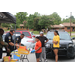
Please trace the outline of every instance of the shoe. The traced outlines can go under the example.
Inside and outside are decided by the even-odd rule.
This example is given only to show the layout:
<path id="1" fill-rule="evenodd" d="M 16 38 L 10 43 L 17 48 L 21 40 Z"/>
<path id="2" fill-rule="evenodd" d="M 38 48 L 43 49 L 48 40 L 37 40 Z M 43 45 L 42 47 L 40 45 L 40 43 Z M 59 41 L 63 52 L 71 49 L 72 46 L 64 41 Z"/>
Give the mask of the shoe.
<path id="1" fill-rule="evenodd" d="M 44 62 L 48 62 L 45 58 Z"/>
<path id="2" fill-rule="evenodd" d="M 42 62 L 42 60 L 38 61 L 41 62 Z"/>
<path id="3" fill-rule="evenodd" d="M 4 61 L 2 60 L 4 59 L 0 59 L 0 62 Z"/>

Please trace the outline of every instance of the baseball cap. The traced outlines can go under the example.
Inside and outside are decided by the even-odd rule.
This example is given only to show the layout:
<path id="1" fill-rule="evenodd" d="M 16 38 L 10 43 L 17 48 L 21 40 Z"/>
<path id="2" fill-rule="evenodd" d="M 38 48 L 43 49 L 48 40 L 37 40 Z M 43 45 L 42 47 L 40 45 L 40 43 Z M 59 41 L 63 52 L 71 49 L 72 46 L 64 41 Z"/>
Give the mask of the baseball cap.
<path id="1" fill-rule="evenodd" d="M 40 32 L 40 34 L 43 34 L 43 32 Z"/>

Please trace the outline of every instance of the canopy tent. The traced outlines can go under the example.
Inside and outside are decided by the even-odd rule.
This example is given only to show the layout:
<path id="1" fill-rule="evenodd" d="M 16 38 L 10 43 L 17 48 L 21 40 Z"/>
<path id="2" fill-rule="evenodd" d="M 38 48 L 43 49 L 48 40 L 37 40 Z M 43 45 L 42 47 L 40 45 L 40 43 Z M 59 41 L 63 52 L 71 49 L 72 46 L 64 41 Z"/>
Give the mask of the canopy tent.
<path id="1" fill-rule="evenodd" d="M 16 17 L 15 16 L 8 12 L 0 12 L 0 23 L 14 23 L 15 25 L 15 32 L 16 30 Z M 15 45 L 15 41 L 14 39 L 14 43 Z M 15 49 L 15 46 L 14 47 Z"/>
<path id="2" fill-rule="evenodd" d="M 16 17 L 10 13 L 8 12 L 0 12 L 0 23 L 15 23 L 16 25 Z"/>

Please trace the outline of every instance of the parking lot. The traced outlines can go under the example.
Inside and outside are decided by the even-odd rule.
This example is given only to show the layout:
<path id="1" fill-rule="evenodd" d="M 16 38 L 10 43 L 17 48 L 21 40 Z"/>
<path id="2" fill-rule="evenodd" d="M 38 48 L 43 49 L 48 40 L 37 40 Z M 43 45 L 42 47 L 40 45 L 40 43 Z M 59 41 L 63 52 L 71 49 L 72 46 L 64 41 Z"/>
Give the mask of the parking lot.
<path id="1" fill-rule="evenodd" d="M 75 57 L 74 59 L 70 59 L 66 57 L 59 57 L 58 63 L 59 62 L 75 62 Z M 29 62 L 36 62 L 36 60 L 35 53 L 32 53 L 28 55 Z M 49 58 L 47 58 L 48 62 L 55 62 L 55 58 L 53 57 Z M 3 53 L 3 57 L 6 56 L 6 53 Z M 27 62 L 26 58 L 24 61 L 25 62 Z M 74 43 L 75 45 L 75 41 L 74 39 Z M 38 35 L 37 35 L 35 36 L 40 36 Z M 45 36 L 46 36 L 46 35 L 45 34 Z M 74 54 L 75 54 L 75 53 L 74 52 Z M 43 59 L 43 61 L 44 61 L 44 60 Z"/>
<path id="2" fill-rule="evenodd" d="M 75 57 L 74 59 L 70 59 L 66 57 L 59 57 L 58 63 L 59 62 L 75 62 Z M 36 62 L 36 60 L 35 53 L 31 53 L 33 54 L 29 54 L 28 57 L 29 62 Z M 55 62 L 54 57 L 49 58 L 47 59 L 49 63 L 50 62 Z M 5 54 L 7 53 L 3 53 L 3 56 L 7 55 Z M 24 61 L 25 62 L 27 62 L 26 58 Z M 44 61 L 43 60 L 43 62 L 44 62 Z"/>

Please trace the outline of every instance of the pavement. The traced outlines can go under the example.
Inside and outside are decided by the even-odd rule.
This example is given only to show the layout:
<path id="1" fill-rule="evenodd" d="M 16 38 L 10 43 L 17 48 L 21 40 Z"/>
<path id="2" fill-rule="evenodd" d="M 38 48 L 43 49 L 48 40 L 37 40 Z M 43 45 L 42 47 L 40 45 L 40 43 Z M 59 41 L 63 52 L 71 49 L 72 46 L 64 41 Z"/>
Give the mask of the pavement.
<path id="1" fill-rule="evenodd" d="M 59 57 L 58 63 L 59 62 L 75 62 L 75 57 L 74 59 L 70 59 L 66 57 Z M 32 53 L 28 55 L 28 58 L 29 62 L 36 62 L 36 60 L 35 53 Z M 47 59 L 49 63 L 50 62 L 55 62 L 55 58 L 53 57 Z M 6 56 L 6 53 L 3 53 L 3 57 Z M 24 61 L 25 62 L 27 62 L 26 58 Z M 42 58 L 43 62 L 45 61 L 43 60 Z"/>
<path id="2" fill-rule="evenodd" d="M 74 59 L 70 59 L 66 57 L 59 57 L 58 63 L 59 62 L 75 62 L 75 57 Z M 28 58 L 29 62 L 36 62 L 36 60 L 35 53 L 32 53 L 28 55 Z M 47 59 L 49 63 L 50 62 L 55 62 L 55 58 L 53 57 Z M 6 53 L 4 53 L 3 52 L 2 57 L 6 56 Z M 25 62 L 27 62 L 26 58 L 24 61 Z M 74 33 L 71 35 L 75 35 Z M 40 35 L 35 35 L 38 36 Z M 45 36 L 46 36 L 46 35 L 45 34 Z M 75 43 L 75 40 L 74 41 Z M 44 63 L 44 60 L 43 61 Z"/>

